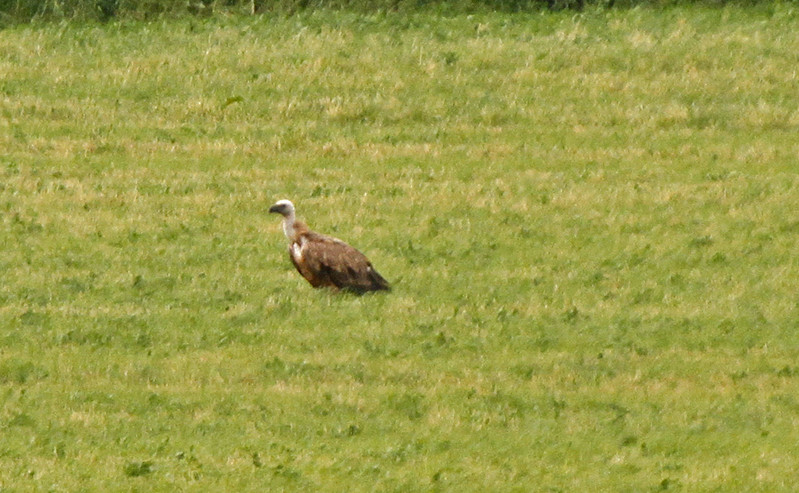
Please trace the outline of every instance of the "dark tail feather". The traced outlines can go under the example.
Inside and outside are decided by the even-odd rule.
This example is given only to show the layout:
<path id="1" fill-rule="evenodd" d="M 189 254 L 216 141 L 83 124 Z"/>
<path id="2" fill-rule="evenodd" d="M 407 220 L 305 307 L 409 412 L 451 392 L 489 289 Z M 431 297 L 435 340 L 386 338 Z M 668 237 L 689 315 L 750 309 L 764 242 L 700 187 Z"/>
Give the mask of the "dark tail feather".
<path id="1" fill-rule="evenodd" d="M 388 281 L 385 280 L 377 271 L 372 268 L 370 273 L 370 277 L 372 282 L 373 290 L 380 290 L 391 291 L 391 287 Z"/>
<path id="2" fill-rule="evenodd" d="M 357 272 L 353 269 L 349 268 L 346 273 L 329 270 L 331 283 L 340 289 L 352 292 L 357 294 L 361 294 L 372 291 L 390 291 L 392 286 L 377 272 L 369 265 L 366 272 Z"/>

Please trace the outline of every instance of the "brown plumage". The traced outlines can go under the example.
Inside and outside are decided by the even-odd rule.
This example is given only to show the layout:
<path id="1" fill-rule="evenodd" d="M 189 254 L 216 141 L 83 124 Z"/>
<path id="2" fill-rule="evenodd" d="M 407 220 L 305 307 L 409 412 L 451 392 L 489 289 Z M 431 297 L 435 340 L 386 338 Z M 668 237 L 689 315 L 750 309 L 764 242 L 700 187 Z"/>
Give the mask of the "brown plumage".
<path id="1" fill-rule="evenodd" d="M 279 213 L 284 217 L 283 224 L 284 233 L 289 240 L 289 256 L 296 269 L 314 288 L 323 287 L 348 290 L 360 293 L 368 291 L 390 290 L 390 285 L 374 268 L 364 254 L 339 239 L 311 231 L 304 223 L 296 220 L 294 206 L 289 200 L 280 200 L 269 209 L 269 213 Z"/>

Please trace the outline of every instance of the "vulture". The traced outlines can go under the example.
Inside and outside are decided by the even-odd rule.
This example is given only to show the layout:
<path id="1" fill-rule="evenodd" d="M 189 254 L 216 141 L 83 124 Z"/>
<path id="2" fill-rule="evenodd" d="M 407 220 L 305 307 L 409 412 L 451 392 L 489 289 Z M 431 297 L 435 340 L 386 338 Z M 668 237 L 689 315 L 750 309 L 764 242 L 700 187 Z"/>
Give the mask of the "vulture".
<path id="1" fill-rule="evenodd" d="M 353 247 L 338 239 L 312 231 L 302 222 L 296 219 L 294 206 L 290 200 L 281 200 L 270 207 L 269 212 L 281 214 L 283 218 L 283 230 L 289 241 L 289 257 L 296 269 L 314 288 L 327 287 L 337 290 L 346 290 L 361 294 L 368 291 L 391 290 L 390 285 L 374 268 L 365 255 Z"/>

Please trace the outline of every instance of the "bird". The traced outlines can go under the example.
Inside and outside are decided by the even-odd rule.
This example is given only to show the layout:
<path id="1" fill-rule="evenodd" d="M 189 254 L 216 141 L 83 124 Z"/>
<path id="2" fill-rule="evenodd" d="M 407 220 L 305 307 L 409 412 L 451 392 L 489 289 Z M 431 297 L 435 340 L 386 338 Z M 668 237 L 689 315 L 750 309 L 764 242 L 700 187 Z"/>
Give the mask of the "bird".
<path id="1" fill-rule="evenodd" d="M 343 290 L 361 294 L 371 291 L 390 291 L 392 286 L 375 269 L 365 255 L 342 240 L 310 230 L 306 224 L 296 219 L 294 203 L 283 198 L 269 208 L 269 212 L 283 215 L 282 229 L 289 241 L 289 256 L 295 268 L 314 288 L 330 288 L 336 291 Z"/>

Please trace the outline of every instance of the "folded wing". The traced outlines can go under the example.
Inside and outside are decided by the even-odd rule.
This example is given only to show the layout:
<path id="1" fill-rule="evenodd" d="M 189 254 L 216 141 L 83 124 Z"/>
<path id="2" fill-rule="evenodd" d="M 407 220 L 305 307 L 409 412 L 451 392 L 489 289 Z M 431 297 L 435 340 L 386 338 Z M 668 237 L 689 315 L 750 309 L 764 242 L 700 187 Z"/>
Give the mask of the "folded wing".
<path id="1" fill-rule="evenodd" d="M 374 268 L 366 256 L 353 247 L 338 239 L 310 231 L 305 231 L 297 236 L 288 248 L 292 262 L 302 276 L 314 287 L 328 287 L 359 292 L 382 290 L 390 290 L 390 285 Z"/>

